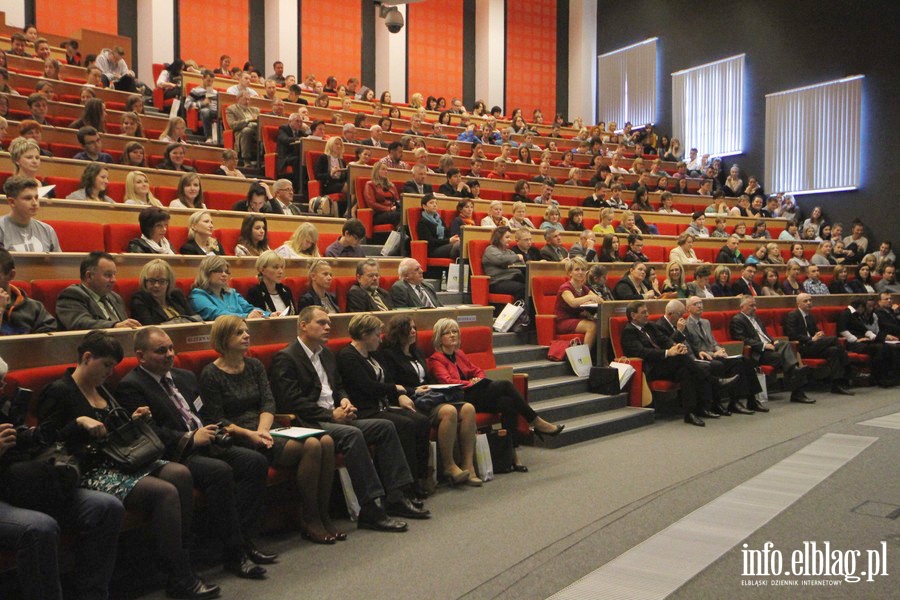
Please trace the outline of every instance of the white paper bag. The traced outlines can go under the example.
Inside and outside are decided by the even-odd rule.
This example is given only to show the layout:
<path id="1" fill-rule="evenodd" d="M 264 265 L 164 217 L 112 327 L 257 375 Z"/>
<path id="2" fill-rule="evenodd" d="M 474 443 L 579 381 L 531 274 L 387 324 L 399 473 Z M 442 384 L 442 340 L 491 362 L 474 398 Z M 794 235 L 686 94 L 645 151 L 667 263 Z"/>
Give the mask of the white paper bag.
<path id="1" fill-rule="evenodd" d="M 460 262 L 456 262 L 449 265 L 447 284 L 446 291 L 451 292 L 467 292 L 468 288 L 469 266 L 460 264 Z"/>
<path id="2" fill-rule="evenodd" d="M 583 344 L 570 345 L 566 350 L 566 355 L 573 370 L 578 377 L 588 377 L 592 364 L 589 348 Z"/>
<path id="3" fill-rule="evenodd" d="M 484 482 L 493 480 L 494 476 L 493 467 L 489 443 L 486 434 L 476 434 L 475 458 L 478 475 Z"/>
<path id="4" fill-rule="evenodd" d="M 180 98 L 175 98 L 172 103 L 170 110 L 169 117 L 170 120 L 178 116 L 181 106 L 182 102 Z"/>
<path id="5" fill-rule="evenodd" d="M 506 305 L 500 315 L 495 319 L 493 327 L 496 332 L 508 332 L 524 312 L 524 302 L 520 301 L 516 301 L 516 303 Z"/>
<path id="6" fill-rule="evenodd" d="M 351 522 L 356 521 L 360 511 L 360 506 L 350 478 L 349 473 L 345 467 L 340 467 L 338 471 L 340 481 Z"/>
<path id="7" fill-rule="evenodd" d="M 620 389 L 624 391 L 626 385 L 634 374 L 635 370 L 633 366 L 627 363 L 611 362 L 609 366 L 618 370 Z"/>
<path id="8" fill-rule="evenodd" d="M 759 381 L 762 391 L 756 395 L 756 400 L 759 402 L 767 402 L 768 400 L 767 388 L 766 377 L 764 373 L 757 373 L 757 377 Z"/>
<path id="9" fill-rule="evenodd" d="M 392 230 L 381 251 L 381 255 L 386 257 L 389 256 L 399 256 L 400 252 L 399 252 L 402 240 L 402 236 L 398 230 Z"/>

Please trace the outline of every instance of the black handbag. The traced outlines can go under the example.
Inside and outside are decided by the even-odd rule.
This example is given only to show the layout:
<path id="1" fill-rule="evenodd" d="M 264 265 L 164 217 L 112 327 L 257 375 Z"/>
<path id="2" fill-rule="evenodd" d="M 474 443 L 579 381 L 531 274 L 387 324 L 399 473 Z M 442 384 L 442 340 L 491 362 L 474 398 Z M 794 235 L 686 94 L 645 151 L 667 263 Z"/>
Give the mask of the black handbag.
<path id="1" fill-rule="evenodd" d="M 133 473 L 143 468 L 162 457 L 164 450 L 164 445 L 149 424 L 150 420 L 149 416 L 132 419 L 130 414 L 122 407 L 113 404 L 113 408 L 103 421 L 107 429 L 107 435 L 99 444 L 99 448 L 102 453 L 113 461 L 116 467 L 125 473 Z"/>
<path id="2" fill-rule="evenodd" d="M 491 454 L 491 458 L 494 473 L 509 473 L 513 471 L 514 459 L 514 446 L 512 435 L 505 429 L 492 429 L 487 434 L 487 438 Z"/>
<path id="3" fill-rule="evenodd" d="M 70 453 L 64 443 L 55 443 L 33 453 L 28 452 L 20 459 L 9 464 L 0 475 L 0 496 L 13 506 L 42 512 L 58 519 L 63 517 L 80 483 L 81 473 L 78 459 Z"/>
<path id="4" fill-rule="evenodd" d="M 599 394 L 610 395 L 615 395 L 621 392 L 619 381 L 619 373 L 617 369 L 610 367 L 605 367 L 593 366 L 590 371 L 588 383 L 590 392 Z"/>

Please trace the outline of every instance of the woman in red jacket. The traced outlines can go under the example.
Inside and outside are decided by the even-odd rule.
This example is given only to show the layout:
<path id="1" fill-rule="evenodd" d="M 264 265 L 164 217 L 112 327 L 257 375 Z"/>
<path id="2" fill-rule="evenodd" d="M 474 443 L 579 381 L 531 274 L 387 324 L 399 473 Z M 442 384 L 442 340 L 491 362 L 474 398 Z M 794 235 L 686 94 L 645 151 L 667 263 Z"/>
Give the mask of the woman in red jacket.
<path id="1" fill-rule="evenodd" d="M 396 227 L 400 222 L 401 216 L 400 209 L 400 198 L 396 186 L 381 172 L 386 166 L 379 161 L 373 167 L 371 180 L 367 182 L 364 189 L 365 203 L 367 207 L 373 209 L 374 213 L 373 223 L 377 225 L 382 224 L 390 224 Z"/>
<path id="2" fill-rule="evenodd" d="M 559 435 L 565 425 L 554 425 L 540 417 L 521 396 L 510 381 L 496 381 L 487 379 L 483 370 L 472 363 L 460 348 L 461 343 L 460 330 L 457 322 L 449 317 L 437 320 L 433 328 L 433 344 L 436 351 L 426 360 L 430 378 L 440 384 L 462 384 L 465 392 L 465 400 L 475 406 L 477 412 L 487 412 L 500 413 L 503 426 L 509 432 L 516 432 L 519 414 L 532 426 L 532 431 L 539 437 Z M 514 457 L 514 471 L 527 472 L 527 467 L 521 464 L 516 453 Z"/>

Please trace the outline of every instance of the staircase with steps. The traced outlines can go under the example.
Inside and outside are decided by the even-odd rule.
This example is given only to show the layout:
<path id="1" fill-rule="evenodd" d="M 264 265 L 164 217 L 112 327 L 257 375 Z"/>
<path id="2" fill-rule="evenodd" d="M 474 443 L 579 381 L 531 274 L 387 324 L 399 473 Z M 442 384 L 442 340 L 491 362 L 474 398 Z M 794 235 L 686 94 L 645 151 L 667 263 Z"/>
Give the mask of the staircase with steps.
<path id="1" fill-rule="evenodd" d="M 541 440 L 535 436 L 534 445 L 550 448 L 561 447 L 651 424 L 653 420 L 653 410 L 628 406 L 627 393 L 611 396 L 589 393 L 587 378 L 578 378 L 572 372 L 568 362 L 554 362 L 546 359 L 547 347 L 530 343 L 527 335 L 515 333 L 493 333 L 493 350 L 498 367 L 510 365 L 515 373 L 527 373 L 529 377 L 529 402 L 538 414 L 548 421 L 566 426 L 563 432 L 557 437 Z"/>

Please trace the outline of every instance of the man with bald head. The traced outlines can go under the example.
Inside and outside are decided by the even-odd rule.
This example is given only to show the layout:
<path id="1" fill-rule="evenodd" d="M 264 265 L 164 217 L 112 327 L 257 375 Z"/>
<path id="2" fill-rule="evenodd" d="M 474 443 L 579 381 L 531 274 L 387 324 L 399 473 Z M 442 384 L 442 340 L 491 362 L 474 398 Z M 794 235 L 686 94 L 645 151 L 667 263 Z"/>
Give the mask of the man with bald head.
<path id="1" fill-rule="evenodd" d="M 808 358 L 818 358 L 826 360 L 832 393 L 843 395 L 855 395 L 850 389 L 850 366 L 847 352 L 839 345 L 836 337 L 827 335 L 817 327 L 817 320 L 811 311 L 812 305 L 812 296 L 807 293 L 801 293 L 796 297 L 797 309 L 786 314 L 783 319 L 783 330 L 790 340 L 798 342 L 801 356 Z"/>
<path id="2" fill-rule="evenodd" d="M 376 124 L 371 126 L 369 130 L 370 134 L 369 138 L 360 141 L 359 144 L 379 148 L 385 147 L 385 145 L 382 141 L 382 136 L 383 130 L 381 126 Z"/>
<path id="3" fill-rule="evenodd" d="M 432 286 L 424 280 L 424 270 L 415 258 L 405 258 L 400 263 L 398 270 L 399 280 L 394 283 L 389 292 L 395 308 L 438 308 L 443 306 Z"/>

